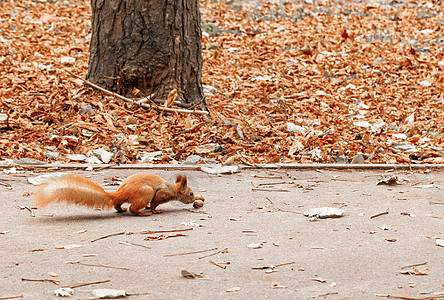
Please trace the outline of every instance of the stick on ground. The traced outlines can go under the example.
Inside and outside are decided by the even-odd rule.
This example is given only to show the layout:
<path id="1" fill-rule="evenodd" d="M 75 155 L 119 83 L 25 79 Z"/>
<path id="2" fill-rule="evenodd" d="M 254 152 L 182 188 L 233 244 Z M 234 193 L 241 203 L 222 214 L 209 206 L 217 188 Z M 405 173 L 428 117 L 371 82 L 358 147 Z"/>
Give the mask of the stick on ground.
<path id="1" fill-rule="evenodd" d="M 385 215 L 389 213 L 388 211 L 386 211 L 370 216 L 370 220 L 371 219 L 384 215 Z"/>
<path id="2" fill-rule="evenodd" d="M 26 281 L 41 282 L 51 282 L 57 285 L 61 284 L 59 280 L 51 279 L 35 279 L 21 278 L 22 281 Z"/>
<path id="3" fill-rule="evenodd" d="M 206 115 L 210 114 L 206 111 L 197 110 L 181 109 L 168 108 L 166 107 L 155 105 L 156 106 L 151 106 L 144 103 L 140 102 L 140 98 L 139 100 L 133 100 L 120 95 L 111 91 L 109 91 L 83 78 L 77 75 L 66 70 L 65 69 L 66 72 L 75 77 L 81 80 L 91 86 L 101 91 L 127 102 L 133 103 L 145 108 L 150 108 L 152 107 L 158 110 L 170 112 L 175 112 L 182 113 L 195 114 Z"/>
<path id="4" fill-rule="evenodd" d="M 95 242 L 99 240 L 114 236 L 121 235 L 125 234 L 126 232 L 124 231 L 122 232 L 121 232 L 110 234 L 97 238 L 93 240 L 91 240 L 91 242 Z"/>
<path id="5" fill-rule="evenodd" d="M 76 284 L 74 285 L 70 285 L 62 286 L 65 288 L 76 288 L 85 286 L 90 285 L 99 284 L 103 283 L 110 282 L 109 278 L 108 280 L 96 281 L 89 282 Z"/>
<path id="6" fill-rule="evenodd" d="M 164 255 L 164 257 L 175 256 L 184 255 L 200 253 L 210 251 L 216 250 L 218 249 L 216 246 L 215 248 L 207 249 L 208 250 L 203 250 L 188 252 L 178 253 L 174 254 L 170 254 Z"/>

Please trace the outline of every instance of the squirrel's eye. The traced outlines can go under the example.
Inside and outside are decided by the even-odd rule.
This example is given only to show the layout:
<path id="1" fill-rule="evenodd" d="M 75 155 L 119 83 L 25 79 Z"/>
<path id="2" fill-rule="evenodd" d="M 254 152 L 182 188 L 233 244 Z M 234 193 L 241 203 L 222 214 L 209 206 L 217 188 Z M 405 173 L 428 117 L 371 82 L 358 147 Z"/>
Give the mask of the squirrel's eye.
<path id="1" fill-rule="evenodd" d="M 193 192 L 190 192 L 190 196 L 193 196 Z"/>

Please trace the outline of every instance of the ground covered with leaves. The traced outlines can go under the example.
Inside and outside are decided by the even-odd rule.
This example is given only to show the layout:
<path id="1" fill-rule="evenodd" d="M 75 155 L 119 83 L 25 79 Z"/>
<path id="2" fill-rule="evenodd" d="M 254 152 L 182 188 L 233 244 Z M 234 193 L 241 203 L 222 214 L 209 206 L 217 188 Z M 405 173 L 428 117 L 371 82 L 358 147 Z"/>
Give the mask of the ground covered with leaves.
<path id="1" fill-rule="evenodd" d="M 87 72 L 91 31 L 90 18 L 91 14 L 89 1 L 0 1 L 0 159 L 31 158 L 47 162 L 98 161 L 120 163 L 194 161 L 201 159 L 224 163 L 307 163 L 311 162 L 418 163 L 444 163 L 444 157 L 444 50 L 444 3 L 440 1 L 344 2 L 322 1 L 292 1 L 273 4 L 225 2 L 201 1 L 204 59 L 203 74 L 209 116 L 159 112 L 128 103 L 85 87 L 83 82 L 65 71 L 69 71 L 84 77 Z"/>

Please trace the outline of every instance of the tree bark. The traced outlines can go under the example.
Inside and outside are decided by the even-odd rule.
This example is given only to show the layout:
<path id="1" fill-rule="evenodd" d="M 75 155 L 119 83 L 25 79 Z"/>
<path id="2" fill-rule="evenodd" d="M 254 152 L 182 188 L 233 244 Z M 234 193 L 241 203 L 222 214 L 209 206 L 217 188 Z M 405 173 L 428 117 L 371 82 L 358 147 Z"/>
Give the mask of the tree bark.
<path id="1" fill-rule="evenodd" d="M 123 95 L 131 95 L 135 89 L 140 90 L 140 96 L 155 94 L 155 98 L 165 99 L 171 90 L 176 89 L 178 93 L 178 100 L 187 103 L 196 103 L 204 99 L 201 79 L 202 75 L 202 54 L 199 4 L 198 0 L 91 0 L 92 12 L 92 32 L 87 79 L 100 86 Z"/>

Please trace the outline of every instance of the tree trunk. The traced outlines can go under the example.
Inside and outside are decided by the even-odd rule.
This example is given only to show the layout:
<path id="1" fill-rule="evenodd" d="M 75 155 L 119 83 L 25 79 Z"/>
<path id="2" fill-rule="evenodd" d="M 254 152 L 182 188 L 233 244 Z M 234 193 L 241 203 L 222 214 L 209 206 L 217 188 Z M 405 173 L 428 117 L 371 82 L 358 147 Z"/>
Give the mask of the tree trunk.
<path id="1" fill-rule="evenodd" d="M 171 90 L 177 89 L 179 100 L 186 103 L 195 103 L 200 101 L 204 98 L 201 79 L 202 75 L 202 54 L 199 4 L 198 0 L 91 0 L 92 12 L 92 34 L 87 79 L 107 89 L 123 95 L 130 95 L 135 91 L 140 90 L 139 97 L 154 94 L 156 98 L 165 99 Z"/>

